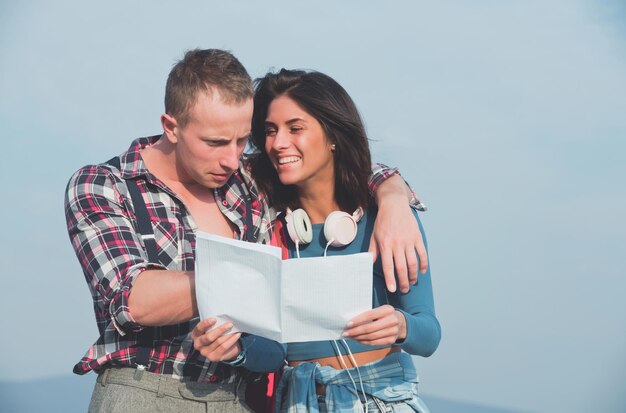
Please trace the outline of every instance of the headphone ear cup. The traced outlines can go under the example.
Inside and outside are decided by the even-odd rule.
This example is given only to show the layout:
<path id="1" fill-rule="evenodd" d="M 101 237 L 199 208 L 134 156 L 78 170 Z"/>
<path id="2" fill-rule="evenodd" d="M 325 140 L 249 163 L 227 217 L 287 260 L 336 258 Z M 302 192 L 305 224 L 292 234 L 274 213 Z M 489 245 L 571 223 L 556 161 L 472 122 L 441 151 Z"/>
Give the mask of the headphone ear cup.
<path id="1" fill-rule="evenodd" d="M 285 218 L 287 225 L 287 232 L 294 243 L 303 244 L 307 244 L 311 242 L 312 238 L 312 226 L 307 213 L 302 209 L 298 209 L 294 211 L 288 209 Z"/>
<path id="2" fill-rule="evenodd" d="M 357 222 L 353 216 L 343 211 L 334 211 L 326 218 L 324 226 L 324 234 L 327 241 L 332 241 L 330 245 L 334 247 L 341 247 L 350 244 L 356 236 L 357 232 Z"/>

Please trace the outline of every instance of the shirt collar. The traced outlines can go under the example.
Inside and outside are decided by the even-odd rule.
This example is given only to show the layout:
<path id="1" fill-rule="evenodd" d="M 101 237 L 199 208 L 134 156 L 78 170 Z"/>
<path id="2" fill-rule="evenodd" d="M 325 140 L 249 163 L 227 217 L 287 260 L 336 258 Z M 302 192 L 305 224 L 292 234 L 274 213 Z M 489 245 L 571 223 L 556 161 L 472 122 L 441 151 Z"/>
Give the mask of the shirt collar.
<path id="1" fill-rule="evenodd" d="M 123 179 L 133 179 L 143 175 L 150 179 L 152 176 L 148 170 L 144 161 L 139 152 L 146 147 L 151 145 L 157 142 L 161 135 L 156 135 L 152 136 L 139 138 L 132 142 L 128 150 L 120 155 L 120 172 Z"/>

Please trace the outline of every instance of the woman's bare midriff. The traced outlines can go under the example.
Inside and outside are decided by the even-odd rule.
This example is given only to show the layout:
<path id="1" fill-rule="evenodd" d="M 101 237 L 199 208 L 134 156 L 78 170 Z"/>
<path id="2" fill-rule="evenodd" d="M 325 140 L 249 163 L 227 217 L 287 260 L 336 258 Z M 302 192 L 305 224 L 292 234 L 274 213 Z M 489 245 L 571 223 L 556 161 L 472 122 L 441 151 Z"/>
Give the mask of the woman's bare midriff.
<path id="1" fill-rule="evenodd" d="M 354 364 L 349 355 L 343 355 L 343 364 L 339 356 L 333 356 L 315 359 L 294 361 L 290 361 L 288 364 L 292 367 L 304 362 L 316 362 L 323 366 L 328 366 L 337 369 L 352 368 L 370 363 L 379 360 L 392 353 L 398 352 L 402 349 L 398 347 L 388 347 L 364 352 L 354 353 L 353 356 L 356 366 Z"/>

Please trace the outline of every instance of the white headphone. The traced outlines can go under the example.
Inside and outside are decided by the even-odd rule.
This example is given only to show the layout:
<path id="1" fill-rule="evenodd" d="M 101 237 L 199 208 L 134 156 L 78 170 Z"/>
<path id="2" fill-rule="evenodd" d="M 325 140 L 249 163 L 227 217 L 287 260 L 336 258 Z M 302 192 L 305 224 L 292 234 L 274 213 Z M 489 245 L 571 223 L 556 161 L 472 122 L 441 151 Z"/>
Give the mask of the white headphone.
<path id="1" fill-rule="evenodd" d="M 357 223 L 363 216 L 363 209 L 359 207 L 352 215 L 342 211 L 334 211 L 327 216 L 324 225 L 324 235 L 330 246 L 337 247 L 341 247 L 350 244 L 356 236 L 357 232 Z M 288 234 L 295 244 L 297 249 L 299 244 L 309 244 L 312 240 L 312 226 L 309 218 L 306 212 L 302 209 L 297 209 L 294 211 L 287 209 L 285 219 Z"/>

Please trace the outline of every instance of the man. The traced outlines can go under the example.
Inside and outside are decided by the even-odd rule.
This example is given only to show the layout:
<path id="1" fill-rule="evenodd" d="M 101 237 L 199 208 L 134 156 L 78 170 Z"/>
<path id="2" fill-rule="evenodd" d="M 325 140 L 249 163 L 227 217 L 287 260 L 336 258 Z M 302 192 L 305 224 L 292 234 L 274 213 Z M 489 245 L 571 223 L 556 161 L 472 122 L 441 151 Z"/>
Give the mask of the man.
<path id="1" fill-rule="evenodd" d="M 259 337 L 233 334 L 225 336 L 218 348 L 194 350 L 190 332 L 198 324 L 194 284 L 194 251 L 196 230 L 257 242 L 269 242 L 275 214 L 260 196 L 240 159 L 250 132 L 253 90 L 250 77 L 237 59 L 229 53 L 218 50 L 189 51 L 171 71 L 166 85 L 165 112 L 161 118 L 163 135 L 135 140 L 126 152 L 107 163 L 83 167 L 73 175 L 68 184 L 65 206 L 69 234 L 91 291 L 100 337 L 74 369 L 78 375 L 93 371 L 99 374 L 90 405 L 90 411 L 244 411 L 249 409 L 242 399 L 247 383 L 260 376 L 250 373 L 276 370 L 284 355 L 279 344 Z M 375 236 L 380 246 L 389 290 L 395 290 L 394 261 L 402 290 L 415 280 L 418 266 L 414 251 L 425 257 L 418 229 L 410 226 L 414 220 L 407 207 L 405 187 L 400 177 L 392 177 L 375 192 L 380 209 Z M 374 175 L 372 188 L 391 174 L 388 169 Z M 419 264 L 424 271 L 427 264 L 424 258 Z M 404 235 L 399 241 L 394 232 Z"/>

